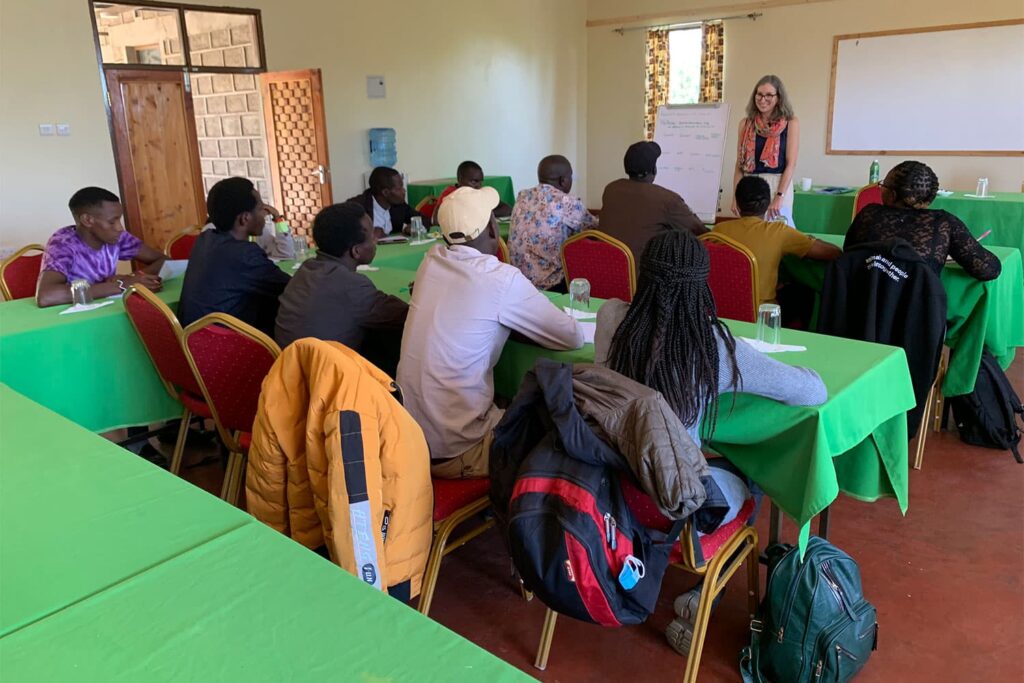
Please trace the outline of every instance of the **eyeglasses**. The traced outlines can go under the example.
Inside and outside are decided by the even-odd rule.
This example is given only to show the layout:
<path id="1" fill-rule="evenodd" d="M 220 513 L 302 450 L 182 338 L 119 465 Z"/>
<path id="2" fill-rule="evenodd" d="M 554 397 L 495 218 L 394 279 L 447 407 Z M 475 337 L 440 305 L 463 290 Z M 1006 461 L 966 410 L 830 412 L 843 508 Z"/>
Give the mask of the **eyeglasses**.
<path id="1" fill-rule="evenodd" d="M 770 100 L 776 98 L 777 94 L 773 93 L 769 94 L 755 93 L 755 97 L 760 100 Z"/>

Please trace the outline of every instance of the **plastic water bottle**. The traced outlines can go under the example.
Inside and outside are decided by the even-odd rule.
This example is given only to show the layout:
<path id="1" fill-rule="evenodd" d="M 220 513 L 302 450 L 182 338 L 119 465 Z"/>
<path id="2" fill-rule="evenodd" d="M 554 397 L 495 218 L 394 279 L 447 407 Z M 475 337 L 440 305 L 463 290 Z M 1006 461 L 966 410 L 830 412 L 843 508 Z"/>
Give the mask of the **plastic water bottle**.
<path id="1" fill-rule="evenodd" d="M 394 167 L 397 162 L 396 131 L 392 128 L 370 128 L 369 133 L 370 159 L 372 167 L 384 166 Z"/>
<path id="2" fill-rule="evenodd" d="M 870 167 L 869 176 L 869 183 L 878 183 L 880 180 L 880 165 L 877 159 L 872 162 Z"/>

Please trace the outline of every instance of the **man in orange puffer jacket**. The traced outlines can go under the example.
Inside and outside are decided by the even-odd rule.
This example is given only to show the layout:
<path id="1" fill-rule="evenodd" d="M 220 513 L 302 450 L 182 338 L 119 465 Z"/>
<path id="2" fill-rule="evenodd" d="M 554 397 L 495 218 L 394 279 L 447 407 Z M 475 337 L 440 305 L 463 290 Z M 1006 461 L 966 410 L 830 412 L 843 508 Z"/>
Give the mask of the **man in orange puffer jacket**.
<path id="1" fill-rule="evenodd" d="M 391 378 L 343 344 L 307 338 L 292 343 L 278 358 L 264 381 L 248 459 L 246 489 L 248 510 L 253 516 L 309 548 L 325 547 L 333 562 L 377 588 L 406 601 L 418 594 L 432 539 L 432 492 L 428 449 L 421 429 L 392 394 L 397 390 Z"/>

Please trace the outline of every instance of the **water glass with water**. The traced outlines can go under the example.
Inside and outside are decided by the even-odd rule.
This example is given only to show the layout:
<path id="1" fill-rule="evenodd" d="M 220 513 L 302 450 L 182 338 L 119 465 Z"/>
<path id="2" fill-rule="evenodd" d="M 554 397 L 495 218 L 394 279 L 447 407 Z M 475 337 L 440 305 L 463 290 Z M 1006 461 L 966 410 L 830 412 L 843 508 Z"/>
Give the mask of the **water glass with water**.
<path id="1" fill-rule="evenodd" d="M 589 309 L 590 301 L 590 291 L 591 287 L 589 281 L 584 278 L 575 278 L 570 283 L 569 289 L 570 301 L 570 311 L 575 319 L 575 310 L 586 311 Z"/>
<path id="2" fill-rule="evenodd" d="M 85 305 L 93 303 L 93 300 L 90 289 L 90 283 L 84 279 L 75 279 L 70 284 L 70 288 L 73 305 Z"/>
<path id="3" fill-rule="evenodd" d="M 305 237 L 300 235 L 294 235 L 292 238 L 294 247 L 295 259 L 300 262 L 305 261 L 309 255 L 308 244 Z"/>
<path id="4" fill-rule="evenodd" d="M 411 220 L 411 235 L 414 242 L 421 242 L 425 237 L 425 230 L 421 216 L 413 216 Z"/>
<path id="5" fill-rule="evenodd" d="M 777 304 L 763 304 L 759 306 L 758 313 L 756 333 L 756 337 L 758 341 L 768 344 L 775 345 L 779 344 L 781 324 L 781 307 Z"/>
<path id="6" fill-rule="evenodd" d="M 978 179 L 976 192 L 976 196 L 981 197 L 986 197 L 987 195 L 988 182 L 989 182 L 987 177 L 983 177 Z"/>

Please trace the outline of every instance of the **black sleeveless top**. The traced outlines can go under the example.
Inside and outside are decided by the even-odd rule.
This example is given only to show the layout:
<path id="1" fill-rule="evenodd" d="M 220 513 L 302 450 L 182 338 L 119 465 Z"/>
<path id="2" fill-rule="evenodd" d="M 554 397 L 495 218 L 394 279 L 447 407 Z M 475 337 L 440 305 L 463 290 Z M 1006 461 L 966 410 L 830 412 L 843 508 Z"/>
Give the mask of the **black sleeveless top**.
<path id="1" fill-rule="evenodd" d="M 783 130 L 779 137 L 780 148 L 779 155 L 779 163 L 777 168 L 767 167 L 760 159 L 762 152 L 766 142 L 766 138 L 755 134 L 755 165 L 753 173 L 758 174 L 780 174 L 784 172 L 786 165 L 786 154 L 788 130 L 788 126 Z"/>

